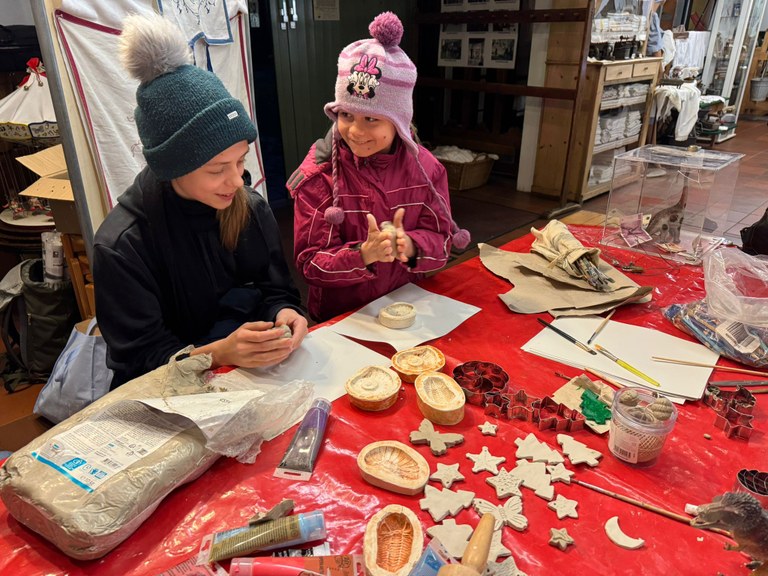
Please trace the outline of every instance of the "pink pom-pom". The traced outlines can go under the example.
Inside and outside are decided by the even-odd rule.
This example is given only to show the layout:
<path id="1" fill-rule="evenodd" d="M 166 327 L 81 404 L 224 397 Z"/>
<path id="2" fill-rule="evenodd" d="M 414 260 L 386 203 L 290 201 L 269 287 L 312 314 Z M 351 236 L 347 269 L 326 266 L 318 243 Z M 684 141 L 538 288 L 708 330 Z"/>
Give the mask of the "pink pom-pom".
<path id="1" fill-rule="evenodd" d="M 372 37 L 381 43 L 385 47 L 398 46 L 402 38 L 403 32 L 403 27 L 399 18 L 393 12 L 384 12 L 376 17 L 369 26 L 369 31 Z"/>
<path id="2" fill-rule="evenodd" d="M 465 249 L 469 244 L 471 240 L 470 233 L 465 229 L 460 229 L 452 235 L 453 246 L 460 250 Z"/>
<path id="3" fill-rule="evenodd" d="M 339 225 L 343 222 L 344 218 L 344 212 L 341 208 L 334 206 L 330 206 L 324 213 L 324 218 L 329 224 L 334 225 Z"/>

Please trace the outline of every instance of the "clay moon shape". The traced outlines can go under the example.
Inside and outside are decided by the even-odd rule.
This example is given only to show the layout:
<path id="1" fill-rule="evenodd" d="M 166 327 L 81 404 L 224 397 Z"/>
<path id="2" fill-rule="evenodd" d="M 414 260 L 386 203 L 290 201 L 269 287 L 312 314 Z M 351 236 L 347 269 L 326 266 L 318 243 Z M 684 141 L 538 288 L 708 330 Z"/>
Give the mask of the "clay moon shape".
<path id="1" fill-rule="evenodd" d="M 618 520 L 618 516 L 614 516 L 607 521 L 605 525 L 605 531 L 610 540 L 615 544 L 626 549 L 638 549 L 644 545 L 644 540 L 640 538 L 632 538 L 624 533 L 619 526 Z"/>

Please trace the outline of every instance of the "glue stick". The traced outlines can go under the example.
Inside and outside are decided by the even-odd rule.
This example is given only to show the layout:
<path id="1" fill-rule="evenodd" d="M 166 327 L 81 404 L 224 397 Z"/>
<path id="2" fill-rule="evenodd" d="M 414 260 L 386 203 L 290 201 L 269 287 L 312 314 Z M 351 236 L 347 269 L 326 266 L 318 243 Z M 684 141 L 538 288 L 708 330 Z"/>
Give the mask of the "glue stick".
<path id="1" fill-rule="evenodd" d="M 326 538 L 326 530 L 323 511 L 314 511 L 307 513 L 293 515 L 262 523 L 233 529 L 206 536 L 203 540 L 198 558 L 198 563 L 209 563 L 262 551 L 267 551 Z"/>

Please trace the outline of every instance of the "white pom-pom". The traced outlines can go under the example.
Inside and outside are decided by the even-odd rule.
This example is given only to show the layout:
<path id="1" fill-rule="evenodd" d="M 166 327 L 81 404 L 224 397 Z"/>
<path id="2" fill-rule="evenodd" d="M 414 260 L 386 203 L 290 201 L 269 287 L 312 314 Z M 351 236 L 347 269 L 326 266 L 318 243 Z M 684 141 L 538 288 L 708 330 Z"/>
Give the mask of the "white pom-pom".
<path id="1" fill-rule="evenodd" d="M 181 66 L 192 63 L 191 51 L 183 34 L 177 26 L 157 14 L 150 15 L 130 15 L 123 20 L 123 31 L 119 43 L 121 63 L 131 76 L 143 83 L 149 82 L 161 75 L 175 70 Z"/>

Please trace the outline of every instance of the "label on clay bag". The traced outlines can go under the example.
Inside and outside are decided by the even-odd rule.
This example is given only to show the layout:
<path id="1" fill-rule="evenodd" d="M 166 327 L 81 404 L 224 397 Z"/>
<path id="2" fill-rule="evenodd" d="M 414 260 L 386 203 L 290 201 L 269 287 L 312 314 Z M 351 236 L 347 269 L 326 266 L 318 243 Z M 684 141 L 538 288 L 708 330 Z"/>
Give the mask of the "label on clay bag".
<path id="1" fill-rule="evenodd" d="M 31 453 L 34 458 L 56 470 L 78 486 L 90 493 L 113 476 L 156 450 L 185 429 L 170 422 L 160 414 L 138 402 L 128 401 L 113 404 L 91 419 L 49 439 L 36 451 Z"/>
<path id="2" fill-rule="evenodd" d="M 747 327 L 743 323 L 734 321 L 720 323 L 716 329 L 716 333 L 731 345 L 734 349 L 743 354 L 750 354 L 756 351 L 760 344 L 760 339 L 748 331 Z"/>

